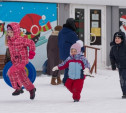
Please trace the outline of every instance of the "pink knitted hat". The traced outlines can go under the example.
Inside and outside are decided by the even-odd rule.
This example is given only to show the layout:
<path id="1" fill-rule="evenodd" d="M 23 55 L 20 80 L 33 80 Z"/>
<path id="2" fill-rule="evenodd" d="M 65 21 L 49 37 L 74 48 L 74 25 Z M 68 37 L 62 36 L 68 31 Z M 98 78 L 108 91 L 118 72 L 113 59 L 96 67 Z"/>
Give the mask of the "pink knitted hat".
<path id="1" fill-rule="evenodd" d="M 85 46 L 83 45 L 83 41 L 81 40 L 77 40 L 76 43 L 79 43 L 81 47 Z"/>
<path id="2" fill-rule="evenodd" d="M 71 48 L 72 49 L 76 49 L 77 50 L 77 54 L 80 54 L 81 50 L 81 47 L 79 43 L 76 43 L 72 45 Z"/>

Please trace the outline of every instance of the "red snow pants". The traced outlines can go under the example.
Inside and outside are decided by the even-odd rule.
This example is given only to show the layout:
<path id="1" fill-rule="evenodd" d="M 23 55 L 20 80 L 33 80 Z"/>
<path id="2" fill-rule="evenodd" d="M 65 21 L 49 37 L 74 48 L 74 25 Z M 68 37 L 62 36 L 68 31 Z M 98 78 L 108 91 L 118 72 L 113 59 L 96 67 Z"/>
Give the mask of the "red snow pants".
<path id="1" fill-rule="evenodd" d="M 16 65 L 12 65 L 9 70 L 8 73 L 9 78 L 13 88 L 16 89 L 20 89 L 22 86 L 23 85 L 27 91 L 29 91 L 35 88 L 34 86 L 26 74 L 25 69 L 25 64 L 17 64 L 19 65 L 14 66 Z"/>
<path id="2" fill-rule="evenodd" d="M 82 90 L 84 82 L 84 79 L 77 79 L 75 80 L 68 78 L 65 84 L 65 85 L 69 91 L 73 94 L 73 99 L 76 100 L 80 100 L 80 94 Z"/>

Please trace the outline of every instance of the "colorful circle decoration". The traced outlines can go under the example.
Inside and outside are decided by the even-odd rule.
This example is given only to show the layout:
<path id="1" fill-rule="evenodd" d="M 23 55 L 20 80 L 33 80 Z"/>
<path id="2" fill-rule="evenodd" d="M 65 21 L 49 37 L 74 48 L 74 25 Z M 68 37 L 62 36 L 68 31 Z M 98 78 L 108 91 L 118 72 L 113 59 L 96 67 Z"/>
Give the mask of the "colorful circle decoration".
<path id="1" fill-rule="evenodd" d="M 25 67 L 25 70 L 28 77 L 33 84 L 36 78 L 36 71 L 32 63 L 29 62 Z M 3 70 L 3 78 L 7 85 L 10 85 L 8 86 L 12 87 L 11 83 L 7 74 L 8 70 L 12 65 L 12 63 L 10 60 L 5 66 Z"/>

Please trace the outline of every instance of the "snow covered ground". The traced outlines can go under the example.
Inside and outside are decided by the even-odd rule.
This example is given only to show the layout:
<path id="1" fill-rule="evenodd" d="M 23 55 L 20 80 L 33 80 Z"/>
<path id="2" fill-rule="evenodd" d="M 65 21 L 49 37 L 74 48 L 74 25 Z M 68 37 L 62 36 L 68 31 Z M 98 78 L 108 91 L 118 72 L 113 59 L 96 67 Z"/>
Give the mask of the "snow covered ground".
<path id="1" fill-rule="evenodd" d="M 98 74 L 94 74 L 94 78 L 87 77 L 84 84 L 84 87 L 81 94 L 81 98 L 80 102 L 76 103 L 73 102 L 71 93 L 62 85 L 54 86 L 50 85 L 50 77 L 45 75 L 42 75 L 36 78 L 35 85 L 37 89 L 36 96 L 35 100 L 30 100 L 29 97 L 29 93 L 25 90 L 24 94 L 15 97 L 10 94 L 14 91 L 14 90 L 7 85 L 6 84 L 3 79 L 0 79 L 0 113 L 126 113 L 126 99 L 122 99 L 121 97 L 122 95 L 119 82 L 118 71 L 114 71 L 108 70 L 102 69 L 104 70 L 98 70 Z"/>

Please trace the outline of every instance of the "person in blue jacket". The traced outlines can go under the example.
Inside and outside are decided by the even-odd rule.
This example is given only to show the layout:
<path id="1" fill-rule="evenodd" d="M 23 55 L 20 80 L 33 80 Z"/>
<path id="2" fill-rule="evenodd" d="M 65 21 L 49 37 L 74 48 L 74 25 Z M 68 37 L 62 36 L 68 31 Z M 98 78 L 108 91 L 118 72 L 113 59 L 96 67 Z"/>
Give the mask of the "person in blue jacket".
<path id="1" fill-rule="evenodd" d="M 63 25 L 63 29 L 59 32 L 58 39 L 58 45 L 59 49 L 60 59 L 64 61 L 70 54 L 70 47 L 75 43 L 77 43 L 75 42 L 79 40 L 79 39 L 75 31 L 76 31 L 76 29 L 75 20 L 73 18 L 69 18 L 65 21 L 67 22 Z M 62 83 L 63 81 L 64 85 L 68 77 L 68 68 L 66 68 L 64 73 L 64 77 Z M 82 49 L 83 53 L 84 51 L 84 46 Z"/>

